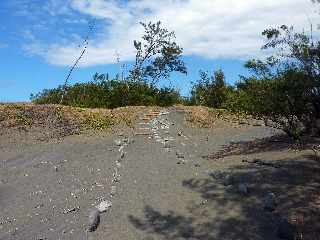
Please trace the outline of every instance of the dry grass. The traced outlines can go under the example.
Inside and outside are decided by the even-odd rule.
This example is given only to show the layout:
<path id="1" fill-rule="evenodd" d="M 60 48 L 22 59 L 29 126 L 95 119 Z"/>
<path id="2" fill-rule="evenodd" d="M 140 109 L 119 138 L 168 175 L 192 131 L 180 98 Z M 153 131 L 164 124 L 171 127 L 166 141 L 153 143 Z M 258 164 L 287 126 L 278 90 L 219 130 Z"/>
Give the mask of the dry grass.
<path id="1" fill-rule="evenodd" d="M 235 114 L 231 113 L 226 110 L 222 109 L 216 109 L 200 106 L 177 106 L 188 114 L 186 120 L 192 125 L 197 127 L 208 128 L 214 128 L 219 122 L 219 125 L 223 123 L 233 124 L 238 125 L 250 125 L 261 126 L 264 124 L 262 120 L 257 120 L 250 116 Z"/>
<path id="2" fill-rule="evenodd" d="M 27 104 L 0 104 L 0 135 L 9 130 L 15 130 L 34 131 L 35 129 L 45 132 L 50 132 L 51 137 L 63 137 L 69 135 L 78 134 L 86 130 L 102 130 L 121 125 L 131 127 L 133 127 L 139 115 L 140 115 L 145 111 L 146 107 L 126 107 L 114 109 L 94 109 L 76 108 L 67 106 L 55 105 L 38 105 L 26 103 Z"/>

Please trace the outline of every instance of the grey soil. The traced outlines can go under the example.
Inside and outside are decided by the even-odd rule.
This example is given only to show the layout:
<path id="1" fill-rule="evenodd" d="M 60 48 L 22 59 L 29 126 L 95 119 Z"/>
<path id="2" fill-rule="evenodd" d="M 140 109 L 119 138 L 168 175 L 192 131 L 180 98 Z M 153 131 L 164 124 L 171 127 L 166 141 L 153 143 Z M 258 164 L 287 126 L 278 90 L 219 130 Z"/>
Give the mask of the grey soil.
<path id="1" fill-rule="evenodd" d="M 99 240 L 97 239 L 119 240 L 142 239 L 146 240 L 175 239 L 197 239 L 220 240 L 277 239 L 275 215 L 290 215 L 289 209 L 297 209 L 285 194 L 289 192 L 294 196 L 307 193 L 301 188 L 308 185 L 310 189 L 319 189 L 319 179 L 312 179 L 301 182 L 298 178 L 293 182 L 289 180 L 292 174 L 306 174 L 296 169 L 292 173 L 288 165 L 301 155 L 278 146 L 270 149 L 251 149 L 250 153 L 225 154 L 220 160 L 205 157 L 224 149 L 227 144 L 238 142 L 247 142 L 259 138 L 269 137 L 278 133 L 267 127 L 219 125 L 214 129 L 191 128 L 185 121 L 184 113 L 171 109 L 169 114 L 160 115 L 152 124 L 143 125 L 143 121 L 138 122 L 135 130 L 125 130 L 115 133 L 101 133 L 67 137 L 59 141 L 52 140 L 48 142 L 28 142 L 10 141 L 10 137 L 0 136 L 0 239 L 30 240 L 39 239 L 86 239 Z M 89 211 L 103 200 L 112 200 L 112 207 L 101 215 L 101 222 L 96 231 L 86 234 Z M 218 170 L 225 174 L 232 174 L 234 187 L 243 182 L 249 185 L 249 193 L 246 197 L 227 187 L 219 179 L 215 179 L 208 173 Z M 268 213 L 263 208 L 263 196 L 269 191 L 275 192 L 280 202 L 277 213 Z M 112 183 L 116 159 L 120 159 L 119 147 L 114 140 L 129 139 L 129 143 L 123 148 L 124 155 L 119 166 L 119 181 Z M 248 160 L 257 158 L 280 162 L 281 168 L 255 165 Z M 111 186 L 117 190 L 110 196 Z M 319 171 L 319 165 L 314 165 L 314 171 Z M 300 157 L 299 161 L 308 161 L 305 157 Z M 314 215 L 320 209 L 314 208 Z"/>

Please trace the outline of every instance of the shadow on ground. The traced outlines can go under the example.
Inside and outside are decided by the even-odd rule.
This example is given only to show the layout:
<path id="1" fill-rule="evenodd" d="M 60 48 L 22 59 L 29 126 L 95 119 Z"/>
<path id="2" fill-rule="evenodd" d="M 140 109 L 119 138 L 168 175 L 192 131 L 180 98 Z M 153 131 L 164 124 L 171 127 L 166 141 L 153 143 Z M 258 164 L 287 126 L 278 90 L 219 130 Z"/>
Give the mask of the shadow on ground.
<path id="1" fill-rule="evenodd" d="M 227 187 L 223 180 L 208 176 L 207 178 L 191 178 L 183 181 L 182 186 L 199 194 L 203 201 L 191 203 L 183 214 L 173 211 L 162 211 L 147 205 L 144 210 L 144 217 L 129 216 L 130 222 L 139 230 L 147 234 L 150 239 L 169 239 L 230 240 L 267 239 L 274 240 L 278 239 L 276 232 L 279 216 L 283 217 L 296 226 L 296 239 L 311 240 L 320 240 L 320 163 L 311 155 L 307 155 L 302 152 L 294 158 L 279 159 L 277 167 L 252 163 L 238 163 L 231 166 L 228 171 L 223 173 L 224 176 L 232 176 L 232 187 Z M 277 209 L 271 213 L 263 210 L 263 199 L 267 192 L 273 192 L 277 197 Z M 268 146 L 263 143 L 261 148 L 253 148 L 251 153 L 264 152 L 265 156 L 264 162 L 268 162 L 268 152 L 286 148 L 282 146 Z M 249 187 L 249 194 L 245 197 L 238 192 L 238 183 L 246 183 Z M 241 153 L 231 151 L 226 156 L 236 155 Z"/>
<path id="2" fill-rule="evenodd" d="M 293 144 L 291 140 L 285 135 L 281 134 L 260 139 L 256 139 L 252 141 L 247 141 L 231 142 L 228 144 L 223 146 L 221 150 L 204 157 L 205 158 L 216 160 L 226 157 L 231 156 L 247 154 L 264 153 L 272 151 L 279 151 L 291 149 L 297 149 L 301 150 L 310 149 L 315 145 L 320 144 L 320 140 L 313 138 L 306 138 L 308 137 L 302 139 L 300 144 Z"/>

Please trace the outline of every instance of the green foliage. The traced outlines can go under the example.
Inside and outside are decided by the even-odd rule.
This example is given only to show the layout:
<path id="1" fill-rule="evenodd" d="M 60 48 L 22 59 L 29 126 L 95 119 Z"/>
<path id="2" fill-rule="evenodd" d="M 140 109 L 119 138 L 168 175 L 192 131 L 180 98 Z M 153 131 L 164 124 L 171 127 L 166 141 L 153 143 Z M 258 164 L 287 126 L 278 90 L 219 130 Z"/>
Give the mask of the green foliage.
<path id="1" fill-rule="evenodd" d="M 33 122 L 32 118 L 29 116 L 27 112 L 23 111 L 18 111 L 16 115 L 17 121 L 19 123 L 23 125 L 31 125 Z"/>
<path id="2" fill-rule="evenodd" d="M 320 130 L 317 124 L 320 118 L 320 42 L 315 43 L 303 33 L 295 33 L 292 28 L 286 26 L 282 26 L 277 29 L 267 29 L 262 34 L 267 37 L 267 42 L 263 48 L 266 49 L 271 48 L 276 49 L 276 54 L 264 61 L 260 60 L 249 60 L 245 66 L 254 74 L 249 77 L 242 77 L 233 96 L 226 101 L 225 106 L 231 110 L 243 112 L 262 117 L 273 122 L 295 140 L 299 139 L 302 134 L 308 133 L 319 134 Z"/>
<path id="3" fill-rule="evenodd" d="M 136 60 L 133 68 L 129 72 L 129 76 L 124 80 L 109 80 L 108 74 L 100 74 L 96 73 L 93 77 L 93 81 L 85 83 L 78 83 L 68 87 L 62 86 L 54 89 L 46 90 L 31 96 L 33 102 L 41 104 L 53 103 L 58 104 L 63 99 L 62 104 L 79 107 L 94 108 L 113 108 L 134 105 L 151 105 L 168 106 L 179 103 L 187 105 L 202 105 L 214 108 L 224 108 L 235 112 L 257 116 L 275 124 L 295 140 L 299 139 L 302 134 L 320 134 L 320 41 L 315 41 L 304 33 L 296 33 L 292 27 L 282 26 L 278 28 L 267 29 L 262 33 L 266 38 L 266 44 L 261 48 L 271 49 L 274 54 L 264 60 L 254 59 L 248 61 L 245 66 L 252 74 L 246 77 L 240 77 L 240 81 L 233 87 L 227 85 L 223 71 L 218 69 L 211 77 L 207 72 L 201 71 L 199 80 L 193 85 L 190 98 L 182 98 L 177 90 L 170 88 L 158 88 L 154 85 L 159 79 L 168 78 L 172 72 L 188 73 L 182 58 L 183 49 L 174 41 L 175 37 L 174 32 L 170 32 L 166 29 L 161 27 L 161 22 L 154 23 L 150 22 L 147 24 L 141 23 L 144 29 L 144 34 L 141 41 L 133 41 L 136 52 Z M 88 125 L 98 128 L 104 128 L 110 124 L 109 119 L 103 119 L 94 115 L 88 117 Z M 22 116 L 21 121 L 27 122 Z"/>
<path id="4" fill-rule="evenodd" d="M 85 115 L 85 119 L 83 123 L 83 126 L 86 128 L 90 129 L 101 130 L 109 128 L 112 124 L 113 123 L 111 117 L 108 115 L 104 115 L 97 113 L 90 113 Z"/>
<path id="5" fill-rule="evenodd" d="M 170 32 L 166 29 L 161 27 L 161 22 L 159 21 L 156 23 L 149 22 L 148 24 L 144 23 L 140 23 L 143 27 L 145 31 L 141 41 L 134 40 L 134 46 L 136 50 L 136 58 L 134 67 L 130 72 L 129 79 L 136 81 L 144 80 L 153 84 L 163 78 L 168 78 L 171 72 L 179 72 L 187 75 L 187 69 L 182 59 L 181 59 L 183 50 L 177 43 L 173 41 L 176 38 L 174 32 Z"/>
<path id="6" fill-rule="evenodd" d="M 304 134 L 320 134 L 320 42 L 314 40 L 303 33 L 296 33 L 293 28 L 284 25 L 278 28 L 268 29 L 262 33 L 268 39 L 262 49 L 273 49 L 274 54 L 264 60 L 251 59 L 244 65 L 252 74 L 248 77 L 241 77 L 235 88 L 233 89 L 225 85 L 223 73 L 217 71 L 211 78 L 207 73 L 201 72 L 200 75 L 201 79 L 193 86 L 191 100 L 192 104 L 203 105 L 218 108 L 222 107 L 235 112 L 253 115 L 257 117 L 262 118 L 285 131 L 292 139 L 297 140 Z"/>
<path id="7" fill-rule="evenodd" d="M 102 75 L 95 75 L 93 82 L 83 83 L 78 83 L 72 86 L 67 87 L 65 95 L 62 104 L 76 107 L 91 108 L 113 108 L 125 106 L 141 105 L 152 106 L 150 105 L 169 106 L 180 102 L 180 94 L 175 90 L 171 88 L 165 88 L 159 89 L 142 81 L 134 81 L 106 80 L 107 78 Z M 30 96 L 32 101 L 38 104 L 59 104 L 64 89 L 60 85 L 57 89 L 45 90 L 35 95 Z"/>
<path id="8" fill-rule="evenodd" d="M 226 100 L 227 100 L 230 94 L 232 94 L 233 90 L 231 87 L 226 85 L 224 73 L 220 70 L 214 72 L 214 76 L 210 76 L 207 72 L 200 71 L 200 80 L 196 83 L 194 85 L 191 92 L 191 103 L 198 105 L 202 105 L 215 108 L 221 108 Z"/>

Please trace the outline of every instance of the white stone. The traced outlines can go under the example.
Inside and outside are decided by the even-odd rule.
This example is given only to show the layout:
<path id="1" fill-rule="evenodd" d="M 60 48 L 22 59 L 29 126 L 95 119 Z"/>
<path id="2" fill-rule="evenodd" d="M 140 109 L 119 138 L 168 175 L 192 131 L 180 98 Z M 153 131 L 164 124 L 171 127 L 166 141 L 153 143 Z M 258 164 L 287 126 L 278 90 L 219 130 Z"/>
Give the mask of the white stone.
<path id="1" fill-rule="evenodd" d="M 118 151 L 121 152 L 123 151 L 124 147 L 125 146 L 121 146 Z"/>
<path id="2" fill-rule="evenodd" d="M 104 201 L 100 202 L 101 203 L 96 206 L 96 207 L 100 213 L 102 213 L 106 211 L 110 208 L 111 208 L 112 204 L 112 202 L 108 200 Z"/>
<path id="3" fill-rule="evenodd" d="M 117 146 L 121 146 L 122 143 L 121 140 L 116 140 L 114 141 Z"/>

